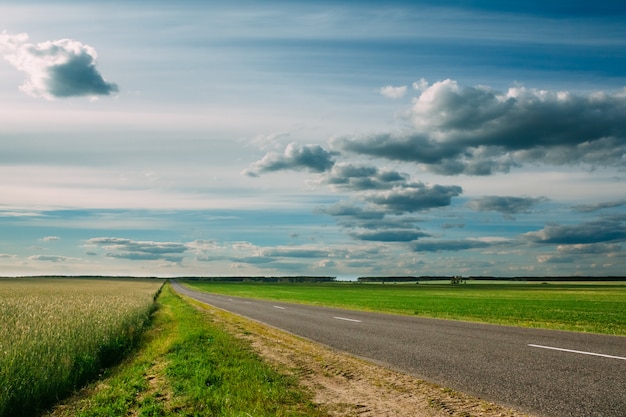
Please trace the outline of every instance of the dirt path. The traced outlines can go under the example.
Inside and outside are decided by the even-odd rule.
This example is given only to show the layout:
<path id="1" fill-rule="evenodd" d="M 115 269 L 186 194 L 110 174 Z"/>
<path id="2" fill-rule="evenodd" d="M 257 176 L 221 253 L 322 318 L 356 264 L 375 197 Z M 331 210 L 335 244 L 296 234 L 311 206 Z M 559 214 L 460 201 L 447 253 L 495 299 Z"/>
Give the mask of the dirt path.
<path id="1" fill-rule="evenodd" d="M 501 417 L 520 417 L 528 415 L 464 394 L 456 392 L 351 356 L 276 329 L 206 305 L 191 301 L 209 311 L 236 336 L 246 339 L 263 358 L 280 369 L 297 377 L 303 385 L 309 388 L 315 395 L 315 402 L 327 409 L 330 416 L 341 417 L 355 416 L 364 417 L 400 417 L 413 416 L 436 417 L 450 416 Z"/>

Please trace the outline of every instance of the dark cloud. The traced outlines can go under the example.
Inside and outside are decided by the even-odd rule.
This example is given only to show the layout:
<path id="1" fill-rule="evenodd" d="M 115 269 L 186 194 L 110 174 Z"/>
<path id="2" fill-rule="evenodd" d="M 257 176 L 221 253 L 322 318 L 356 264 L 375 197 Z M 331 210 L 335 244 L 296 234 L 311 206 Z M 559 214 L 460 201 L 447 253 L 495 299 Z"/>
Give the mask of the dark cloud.
<path id="1" fill-rule="evenodd" d="M 328 173 L 324 183 L 342 188 L 358 191 L 382 189 L 388 189 L 400 184 L 404 184 L 408 179 L 408 175 L 400 172 L 389 170 L 381 170 L 376 167 L 367 165 L 356 165 L 348 163 L 336 163 Z"/>
<path id="2" fill-rule="evenodd" d="M 307 170 L 320 173 L 328 170 L 334 165 L 333 152 L 328 151 L 318 145 L 300 145 L 293 142 L 288 145 L 283 153 L 271 152 L 267 154 L 260 160 L 254 163 L 247 169 L 243 173 L 249 176 L 258 176 L 263 173 L 267 173 L 285 170 Z"/>
<path id="3" fill-rule="evenodd" d="M 341 202 L 332 206 L 317 210 L 320 212 L 334 217 L 346 219 L 353 219 L 361 221 L 381 220 L 386 216 L 384 211 L 372 209 L 367 209 L 357 205 L 344 202 Z"/>
<path id="4" fill-rule="evenodd" d="M 137 241 L 131 239 L 110 237 L 102 237 L 100 238 L 93 238 L 86 241 L 87 246 L 101 246 L 107 251 L 106 256 L 108 257 L 134 260 L 164 260 L 172 262 L 181 262 L 183 258 L 182 254 L 190 248 L 186 245 L 181 243 L 173 242 Z"/>
<path id="5" fill-rule="evenodd" d="M 523 213 L 527 213 L 537 204 L 548 200 L 547 198 L 543 197 L 534 198 L 530 197 L 495 196 L 485 196 L 468 202 L 468 206 L 472 209 L 478 211 L 496 211 L 510 217 L 514 214 Z"/>
<path id="6" fill-rule="evenodd" d="M 618 200 L 620 201 L 607 202 L 585 205 L 580 205 L 574 206 L 574 210 L 584 213 L 588 213 L 597 211 L 605 209 L 621 207 L 626 205 L 626 200 Z"/>
<path id="7" fill-rule="evenodd" d="M 71 39 L 65 39 L 44 42 L 36 44 L 27 43 L 28 38 L 27 34 L 13 35 L 2 33 L 0 37 L 0 42 L 5 58 L 18 69 L 26 73 L 28 78 L 20 89 L 33 96 L 51 99 L 78 96 L 95 96 L 108 95 L 118 91 L 117 85 L 106 81 L 96 68 L 97 53 L 94 48 Z"/>
<path id="8" fill-rule="evenodd" d="M 535 243 L 544 244 L 565 244 L 569 245 L 582 244 L 591 244 L 626 240 L 626 225 L 623 221 L 612 219 L 605 219 L 574 225 L 550 225 L 539 231 L 535 232 L 530 232 L 522 235 L 527 239 Z"/>
<path id="9" fill-rule="evenodd" d="M 406 213 L 424 211 L 434 208 L 449 206 L 453 197 L 459 196 L 462 192 L 462 188 L 458 186 L 428 185 L 421 183 L 412 183 L 402 187 L 397 187 L 387 191 L 371 193 L 363 197 L 368 201 L 374 204 L 379 205 L 394 213 Z"/>
<path id="10" fill-rule="evenodd" d="M 484 87 L 460 87 L 454 80 L 443 80 L 424 89 L 414 103 L 410 116 L 411 127 L 400 133 L 383 133 L 366 136 L 337 138 L 332 143 L 333 147 L 344 151 L 402 161 L 415 162 L 438 174 L 451 175 L 461 174 L 476 175 L 488 175 L 498 172 L 507 172 L 511 167 L 526 163 L 562 164 L 623 165 L 626 152 L 626 90 L 613 94 L 601 92 L 584 95 L 567 92 L 549 91 L 517 87 L 501 92 Z"/>
<path id="11" fill-rule="evenodd" d="M 416 242 L 412 244 L 412 249 L 417 252 L 428 252 L 451 251 L 458 251 L 471 249 L 484 248 L 491 246 L 491 244 L 487 242 L 475 240 L 460 239 L 458 240 L 425 241 Z"/>
<path id="12" fill-rule="evenodd" d="M 354 232 L 350 233 L 351 236 L 359 240 L 385 242 L 410 242 L 421 238 L 430 236 L 429 234 L 425 233 L 418 229 L 409 230 L 407 229 L 403 229 L 399 230 L 386 230 L 366 231 Z"/>

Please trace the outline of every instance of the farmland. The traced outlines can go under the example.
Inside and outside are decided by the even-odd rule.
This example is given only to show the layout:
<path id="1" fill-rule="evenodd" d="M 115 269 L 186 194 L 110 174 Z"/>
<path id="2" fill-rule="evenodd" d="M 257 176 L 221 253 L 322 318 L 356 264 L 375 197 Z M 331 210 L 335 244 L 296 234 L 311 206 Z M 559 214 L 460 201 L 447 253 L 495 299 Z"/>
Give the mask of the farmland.
<path id="1" fill-rule="evenodd" d="M 344 308 L 386 312 L 400 314 L 520 326 L 619 335 L 626 335 L 626 284 L 618 282 L 610 283 L 484 283 L 455 286 L 443 283 L 385 285 L 375 284 L 341 283 L 304 284 L 201 282 L 187 282 L 195 288 L 206 291 L 237 296 L 322 305 Z"/>
<path id="2" fill-rule="evenodd" d="M 103 367 L 110 366 L 131 349 L 149 320 L 154 304 L 154 299 L 163 282 L 159 280 L 29 278 L 10 279 L 4 278 L 0 280 L 0 315 L 1 319 L 0 336 L 0 416 L 33 414 L 97 375 Z"/>

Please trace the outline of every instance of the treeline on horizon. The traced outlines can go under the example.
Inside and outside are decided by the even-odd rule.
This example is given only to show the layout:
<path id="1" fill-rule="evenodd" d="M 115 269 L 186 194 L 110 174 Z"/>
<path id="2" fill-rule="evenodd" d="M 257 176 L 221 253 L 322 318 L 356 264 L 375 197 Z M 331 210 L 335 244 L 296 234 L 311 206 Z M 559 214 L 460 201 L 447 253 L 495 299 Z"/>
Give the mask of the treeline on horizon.
<path id="1" fill-rule="evenodd" d="M 309 283 L 338 282 L 336 276 L 182 276 L 174 277 L 138 276 L 80 275 L 40 275 L 36 276 L 30 276 L 0 277 L 0 279 L 5 278 L 59 278 L 82 279 L 176 279 L 190 281 L 229 282 L 256 282 Z M 626 281 L 626 276 L 517 276 L 511 277 L 489 276 L 438 276 L 423 275 L 419 276 L 364 276 L 356 278 L 356 282 L 409 282 L 432 281 L 450 281 L 454 279 L 481 281 L 516 281 L 521 282 L 525 281 L 534 282 L 563 282 Z"/>

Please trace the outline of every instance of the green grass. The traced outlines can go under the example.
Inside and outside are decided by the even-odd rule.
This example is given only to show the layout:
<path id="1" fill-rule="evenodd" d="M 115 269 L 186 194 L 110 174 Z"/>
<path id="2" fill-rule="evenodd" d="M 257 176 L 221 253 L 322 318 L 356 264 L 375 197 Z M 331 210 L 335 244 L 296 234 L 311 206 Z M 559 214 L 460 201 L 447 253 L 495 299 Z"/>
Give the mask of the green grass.
<path id="1" fill-rule="evenodd" d="M 469 285 L 431 284 L 384 284 L 332 283 L 322 284 L 194 282 L 186 284 L 205 291 L 230 295 L 373 311 L 519 326 L 620 335 L 626 335 L 626 285 L 622 283 L 591 284 L 571 283 L 530 284 L 522 283 L 484 283 Z"/>
<path id="2" fill-rule="evenodd" d="M 281 374 L 262 361 L 246 342 L 236 338 L 220 327 L 208 313 L 191 305 L 172 292 L 169 286 L 165 286 L 157 301 L 158 307 L 154 314 L 151 328 L 145 333 L 141 347 L 135 355 L 110 373 L 109 377 L 92 386 L 88 392 L 56 410 L 50 417 L 69 416 L 87 417 L 120 415 L 149 416 L 316 416 L 324 415 L 312 404 L 309 394 L 300 387 L 295 379 Z"/>

